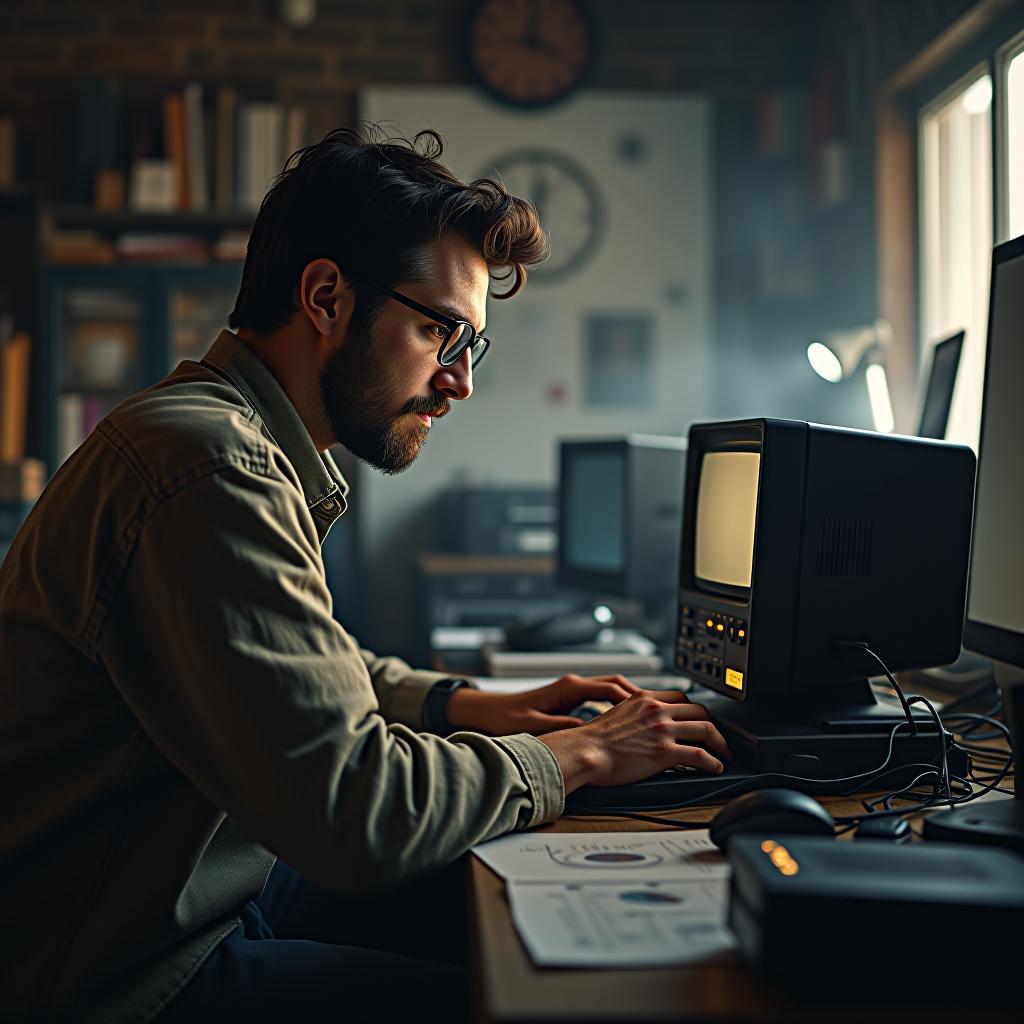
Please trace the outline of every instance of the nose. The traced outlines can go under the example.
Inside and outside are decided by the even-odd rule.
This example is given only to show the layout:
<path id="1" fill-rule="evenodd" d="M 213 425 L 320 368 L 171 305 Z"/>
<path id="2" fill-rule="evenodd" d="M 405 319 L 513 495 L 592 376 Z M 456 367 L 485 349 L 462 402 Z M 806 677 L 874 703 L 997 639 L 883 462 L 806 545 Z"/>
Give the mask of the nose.
<path id="1" fill-rule="evenodd" d="M 471 396 L 473 387 L 472 376 L 471 353 L 467 348 L 456 362 L 447 367 L 438 367 L 438 371 L 432 380 L 434 389 L 443 393 L 448 397 L 455 400 L 464 400 Z"/>

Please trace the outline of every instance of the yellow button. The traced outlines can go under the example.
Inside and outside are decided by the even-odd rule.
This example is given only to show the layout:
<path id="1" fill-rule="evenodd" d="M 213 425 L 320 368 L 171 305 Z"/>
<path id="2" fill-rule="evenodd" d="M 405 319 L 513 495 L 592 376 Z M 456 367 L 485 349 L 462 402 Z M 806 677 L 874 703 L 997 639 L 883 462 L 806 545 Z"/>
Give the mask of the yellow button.
<path id="1" fill-rule="evenodd" d="M 722 623 L 718 623 L 716 627 L 717 631 L 721 632 L 724 631 L 724 626 Z"/>
<path id="2" fill-rule="evenodd" d="M 728 686 L 741 690 L 743 689 L 743 673 L 733 669 L 726 669 L 725 681 Z"/>
<path id="3" fill-rule="evenodd" d="M 712 619 L 707 619 L 706 624 L 707 628 L 710 629 L 714 626 L 714 623 Z"/>
<path id="4" fill-rule="evenodd" d="M 738 632 L 738 636 L 742 638 L 743 637 L 745 636 L 745 630 L 741 629 Z"/>

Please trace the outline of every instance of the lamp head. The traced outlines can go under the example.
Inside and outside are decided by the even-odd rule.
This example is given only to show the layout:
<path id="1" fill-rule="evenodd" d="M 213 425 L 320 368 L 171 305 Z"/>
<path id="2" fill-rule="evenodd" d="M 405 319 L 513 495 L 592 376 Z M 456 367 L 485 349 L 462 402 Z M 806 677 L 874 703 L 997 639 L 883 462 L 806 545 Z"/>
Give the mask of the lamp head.
<path id="1" fill-rule="evenodd" d="M 849 329 L 827 332 L 818 340 L 812 341 L 807 350 L 807 357 L 815 372 L 825 380 L 836 383 L 853 375 L 866 355 L 871 362 L 882 363 L 892 339 L 892 330 L 887 320 L 879 318 L 872 323 Z"/>

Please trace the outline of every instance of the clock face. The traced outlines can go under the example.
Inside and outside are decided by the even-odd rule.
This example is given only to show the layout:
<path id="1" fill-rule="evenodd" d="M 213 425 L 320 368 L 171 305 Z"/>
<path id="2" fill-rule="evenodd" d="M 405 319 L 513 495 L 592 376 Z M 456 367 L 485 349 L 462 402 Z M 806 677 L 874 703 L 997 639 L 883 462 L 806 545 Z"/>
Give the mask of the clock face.
<path id="1" fill-rule="evenodd" d="M 490 163 L 481 173 L 492 178 L 497 171 L 510 192 L 534 203 L 551 249 L 550 258 L 530 270 L 530 282 L 552 282 L 563 279 L 583 267 L 596 250 L 604 229 L 604 207 L 598 187 L 586 168 L 560 151 L 542 148 L 529 148 L 509 152 Z"/>
<path id="2" fill-rule="evenodd" d="M 469 31 L 469 51 L 471 64 L 481 84 L 494 96 L 511 104 L 526 107 L 541 107 L 563 99 L 579 85 L 590 66 L 593 46 L 593 31 L 589 18 L 577 0 L 484 0 L 472 16 Z"/>

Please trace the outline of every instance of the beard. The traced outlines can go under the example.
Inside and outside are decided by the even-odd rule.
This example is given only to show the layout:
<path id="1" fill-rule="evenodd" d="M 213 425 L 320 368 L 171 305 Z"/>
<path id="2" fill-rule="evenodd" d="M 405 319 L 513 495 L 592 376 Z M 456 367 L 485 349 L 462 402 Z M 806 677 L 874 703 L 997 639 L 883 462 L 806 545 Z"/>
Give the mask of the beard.
<path id="1" fill-rule="evenodd" d="M 396 402 L 395 396 L 401 393 L 402 386 L 375 351 L 371 333 L 364 329 L 349 330 L 345 343 L 329 358 L 320 375 L 321 403 L 332 434 L 351 454 L 387 475 L 395 475 L 408 468 L 425 445 L 430 429 L 425 425 L 410 429 L 399 421 L 410 413 L 422 413 L 434 417 L 443 416 L 449 411 L 450 403 L 445 395 L 437 393 L 428 398 L 414 398 L 404 403 Z"/>

